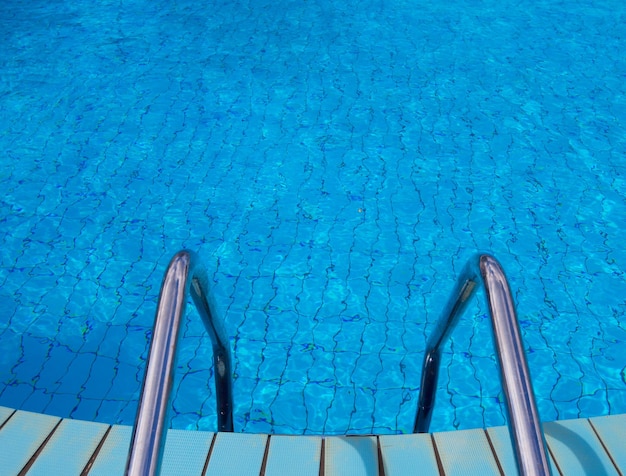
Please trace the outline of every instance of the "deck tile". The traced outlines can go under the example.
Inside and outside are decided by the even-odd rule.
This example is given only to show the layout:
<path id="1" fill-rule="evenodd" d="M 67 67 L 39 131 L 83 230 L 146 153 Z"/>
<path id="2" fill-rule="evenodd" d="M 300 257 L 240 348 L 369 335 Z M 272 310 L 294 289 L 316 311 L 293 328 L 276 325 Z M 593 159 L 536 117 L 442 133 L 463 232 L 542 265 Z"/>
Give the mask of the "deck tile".
<path id="1" fill-rule="evenodd" d="M 106 438 L 89 473 L 89 476 L 101 476 L 120 475 L 124 473 L 132 434 L 132 426 L 113 425 Z"/>
<path id="2" fill-rule="evenodd" d="M 626 413 L 619 415 L 598 417 L 589 419 L 591 423 L 599 435 L 614 462 L 621 468 L 623 473 L 626 472 Z"/>
<path id="3" fill-rule="evenodd" d="M 326 438 L 325 442 L 325 453 L 324 472 L 325 476 L 378 476 L 378 453 L 376 437 L 372 436 L 353 436 L 341 437 Z"/>
<path id="4" fill-rule="evenodd" d="M 13 414 L 15 410 L 7 407 L 4 407 L 0 406 L 0 426 Z"/>
<path id="5" fill-rule="evenodd" d="M 447 476 L 500 475 L 496 460 L 483 429 L 442 432 L 433 434 L 445 473 Z"/>
<path id="6" fill-rule="evenodd" d="M 438 468 L 435 454 L 430 434 L 414 434 L 412 435 L 385 435 L 379 437 L 384 469 L 386 476 L 405 476 L 431 474 L 438 474 Z"/>
<path id="7" fill-rule="evenodd" d="M 60 420 L 58 417 L 23 411 L 16 411 L 0 430 L 0 474 L 5 475 L 18 474 L 28 462 Z"/>
<path id="8" fill-rule="evenodd" d="M 268 435 L 256 434 L 228 433 L 217 433 L 206 474 L 206 476 L 221 476 L 225 475 L 250 476 L 259 476 L 262 465 Z"/>
<path id="9" fill-rule="evenodd" d="M 199 431 L 169 430 L 167 435 L 161 470 L 161 476 L 196 476 L 201 475 L 205 465 L 214 433 Z"/>
<path id="10" fill-rule="evenodd" d="M 78 420 L 64 419 L 52 436 L 28 472 L 28 476 L 51 476 L 56 475 L 63 476 L 75 474 L 80 474 L 87 464 L 110 425 L 101 423 L 87 422 Z"/>
<path id="11" fill-rule="evenodd" d="M 285 475 L 302 476 L 314 476 L 318 475 L 320 470 L 321 450 L 322 439 L 320 437 L 306 436 L 280 435 L 280 436 L 271 436 L 265 472 L 265 476 L 281 476 Z"/>
<path id="12" fill-rule="evenodd" d="M 505 475 L 517 473 L 512 447 L 506 426 L 486 429 L 455 431 L 423 435 L 343 436 L 325 438 L 310 436 L 271 436 L 259 434 L 220 433 L 174 430 L 168 432 L 162 468 L 162 475 L 190 476 L 201 475 L 211 450 L 211 457 L 207 467 L 206 476 L 233 474 L 240 476 L 259 476 L 267 452 L 264 476 L 317 476 L 322 469 L 326 476 L 376 476 L 379 468 L 379 447 L 386 476 L 409 476 L 413 474 L 438 474 L 437 450 L 445 474 L 462 476 L 499 474 L 498 462 Z M 124 472 L 132 430 L 130 426 L 113 425 L 103 441 L 108 425 L 67 419 L 0 407 L 0 474 L 18 474 L 40 447 L 42 451 L 29 469 L 28 475 L 80 474 L 100 443 L 100 447 L 90 470 L 89 476 L 107 476 Z M 626 440 L 623 436 L 626 425 L 626 415 L 543 423 L 553 474 L 593 474 L 599 476 L 623 474 L 626 467 Z M 324 447 L 324 462 L 321 457 L 322 443 Z M 489 444 L 487 432 L 493 448 Z"/>
<path id="13" fill-rule="evenodd" d="M 517 473 L 517 466 L 508 428 L 505 426 L 501 426 L 497 427 L 491 427 L 487 429 L 488 433 L 501 466 L 506 475 Z M 551 454 L 548 452 L 548 459 L 550 466 L 553 475 L 558 475 L 559 473 Z"/>
<path id="14" fill-rule="evenodd" d="M 562 474 L 566 475 L 587 474 L 597 476 L 614 475 L 619 474 L 595 434 L 588 420 L 584 419 L 568 420 L 549 422 L 545 423 L 543 427 L 547 443 Z"/>

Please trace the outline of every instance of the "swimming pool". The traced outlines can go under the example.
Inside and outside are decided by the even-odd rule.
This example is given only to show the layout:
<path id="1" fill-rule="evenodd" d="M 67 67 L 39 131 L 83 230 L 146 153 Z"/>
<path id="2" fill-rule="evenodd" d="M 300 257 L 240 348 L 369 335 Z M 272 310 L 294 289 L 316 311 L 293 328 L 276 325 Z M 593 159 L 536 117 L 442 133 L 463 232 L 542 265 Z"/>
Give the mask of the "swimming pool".
<path id="1" fill-rule="evenodd" d="M 444 6 L 406 0 L 243 2 L 138 1 L 46 2 L 5 1 L 0 7 L 1 198 L 0 339 L 0 404 L 59 416 L 132 424 L 162 275 L 172 254 L 183 247 L 198 251 L 208 269 L 235 356 L 235 426 L 238 431 L 290 433 L 389 433 L 412 430 L 425 342 L 466 259 L 477 249 L 492 252 L 502 263 L 515 296 L 542 420 L 626 412 L 625 253 L 621 238 L 626 210 L 626 65 L 622 53 L 626 7 L 621 3 L 539 1 L 523 7 L 512 1 L 449 2 Z M 502 424 L 504 417 L 485 305 L 478 301 L 469 311 L 446 351 L 432 431 Z M 190 305 L 174 390 L 172 425 L 177 428 L 215 429 L 210 342 Z"/>

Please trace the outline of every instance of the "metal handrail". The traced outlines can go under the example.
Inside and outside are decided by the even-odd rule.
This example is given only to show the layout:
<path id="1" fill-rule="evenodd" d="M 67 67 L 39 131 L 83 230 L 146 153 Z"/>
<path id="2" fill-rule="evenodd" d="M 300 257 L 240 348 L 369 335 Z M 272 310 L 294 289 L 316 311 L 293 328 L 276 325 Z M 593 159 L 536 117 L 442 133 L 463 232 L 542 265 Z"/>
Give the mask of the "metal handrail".
<path id="1" fill-rule="evenodd" d="M 428 342 L 424 360 L 418 407 L 414 428 L 414 432 L 428 432 L 434 406 L 441 355 L 441 348 L 451 333 L 468 303 L 480 284 L 479 275 L 484 285 L 492 322 L 494 340 L 500 366 L 501 381 L 504 392 L 509 418 L 509 430 L 519 472 L 523 475 L 544 475 L 551 474 L 543 434 L 534 399 L 534 395 L 511 292 L 505 275 L 498 261 L 492 256 L 484 254 L 472 257 L 466 265 L 461 275 L 433 334 Z"/>
<path id="2" fill-rule="evenodd" d="M 174 255 L 165 274 L 160 292 L 151 345 L 147 361 L 147 366 L 133 432 L 126 470 L 126 475 L 158 475 L 164 447 L 169 402 L 175 367 L 175 361 L 180 329 L 186 302 L 187 292 L 189 291 L 210 337 L 213 347 L 214 367 L 217 407 L 218 431 L 233 431 L 232 404 L 231 361 L 225 333 L 215 320 L 214 305 L 209 299 L 206 273 L 194 253 L 184 250 Z"/>

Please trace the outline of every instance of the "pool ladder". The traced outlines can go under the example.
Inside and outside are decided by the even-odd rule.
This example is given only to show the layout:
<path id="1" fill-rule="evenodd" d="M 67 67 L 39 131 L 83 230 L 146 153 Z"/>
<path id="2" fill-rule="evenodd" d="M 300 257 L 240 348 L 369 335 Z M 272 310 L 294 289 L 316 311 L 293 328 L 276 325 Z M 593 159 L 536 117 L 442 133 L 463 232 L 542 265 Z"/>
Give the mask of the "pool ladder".
<path id="1" fill-rule="evenodd" d="M 496 259 L 489 254 L 478 254 L 469 259 L 456 283 L 454 290 L 437 324 L 435 331 L 428 341 L 424 359 L 417 413 L 414 426 L 414 432 L 428 432 L 435 399 L 442 347 L 449 337 L 472 296 L 476 293 L 480 283 L 484 284 L 492 325 L 493 334 L 500 370 L 500 378 L 504 393 L 508 414 L 508 427 L 518 468 L 520 475 L 546 475 L 551 474 L 547 456 L 546 445 L 536 407 L 533 390 L 512 296 L 504 271 Z"/>
<path id="2" fill-rule="evenodd" d="M 150 349 L 147 360 L 145 376 L 134 426 L 126 469 L 126 475 L 155 475 L 159 473 L 165 443 L 167 416 L 170 405 L 170 396 L 173 379 L 177 346 L 188 293 L 189 292 L 212 341 L 217 408 L 218 431 L 233 432 L 232 401 L 231 361 L 227 337 L 223 329 L 214 317 L 216 315 L 212 295 L 208 293 L 208 279 L 204 267 L 200 266 L 196 255 L 188 251 L 179 251 L 172 259 L 165 274 L 160 293 Z"/>
<path id="3" fill-rule="evenodd" d="M 488 254 L 477 254 L 467 262 L 433 334 L 428 341 L 424 361 L 414 432 L 427 433 L 434 407 L 442 348 L 482 281 L 484 285 L 491 318 L 494 340 L 500 366 L 501 380 L 509 416 L 508 425 L 518 469 L 521 475 L 551 475 L 543 434 L 534 399 L 533 391 L 512 297 L 504 272 L 496 259 Z M 196 255 L 188 251 L 180 251 L 172 258 L 165 275 L 161 289 L 150 350 L 126 468 L 126 475 L 158 475 L 165 442 L 167 415 L 175 365 L 176 349 L 188 291 L 212 340 L 217 407 L 217 431 L 233 432 L 231 362 L 227 336 L 215 318 L 215 307 L 208 289 L 207 276 Z"/>

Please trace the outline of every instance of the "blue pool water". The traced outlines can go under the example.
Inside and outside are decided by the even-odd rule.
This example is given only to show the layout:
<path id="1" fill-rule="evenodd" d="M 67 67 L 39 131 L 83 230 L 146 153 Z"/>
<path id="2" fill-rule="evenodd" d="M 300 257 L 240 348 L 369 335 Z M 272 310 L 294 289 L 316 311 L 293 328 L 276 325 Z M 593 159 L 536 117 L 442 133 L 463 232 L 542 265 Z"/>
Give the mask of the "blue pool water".
<path id="1" fill-rule="evenodd" d="M 626 252 L 623 239 L 626 210 L 626 8 L 622 1 L 467 1 L 345 0 L 195 2 L 186 0 L 8 1 L 0 3 L 0 281 L 0 405 L 83 419 L 132 424 L 162 275 L 171 256 L 182 247 L 197 251 L 206 265 L 235 358 L 235 424 L 237 431 L 291 433 L 404 433 L 412 429 L 425 342 L 465 261 L 476 249 L 491 252 L 504 264 L 515 297 L 542 419 L 549 420 L 626 412 Z M 502 424 L 505 416 L 482 294 L 447 345 L 432 430 Z M 188 307 L 174 390 L 172 425 L 176 428 L 215 429 L 210 343 L 192 306 Z"/>

